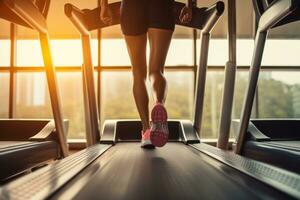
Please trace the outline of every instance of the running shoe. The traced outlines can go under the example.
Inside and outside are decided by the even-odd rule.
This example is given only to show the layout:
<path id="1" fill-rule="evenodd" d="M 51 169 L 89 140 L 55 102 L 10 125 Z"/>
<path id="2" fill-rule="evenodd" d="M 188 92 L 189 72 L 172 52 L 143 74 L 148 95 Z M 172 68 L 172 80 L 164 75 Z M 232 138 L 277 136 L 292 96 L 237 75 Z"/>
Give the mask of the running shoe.
<path id="1" fill-rule="evenodd" d="M 155 147 L 154 146 L 151 142 L 150 137 L 150 129 L 147 129 L 143 134 L 143 130 L 141 134 L 142 135 L 141 146 L 143 148 L 147 148 L 151 149 Z"/>
<path id="2" fill-rule="evenodd" d="M 153 145 L 157 147 L 161 147 L 165 145 L 166 144 L 168 140 L 169 134 L 167 119 L 168 119 L 167 112 L 163 104 L 159 103 L 156 103 L 151 112 L 151 118 L 152 122 L 151 126 L 150 139 Z"/>

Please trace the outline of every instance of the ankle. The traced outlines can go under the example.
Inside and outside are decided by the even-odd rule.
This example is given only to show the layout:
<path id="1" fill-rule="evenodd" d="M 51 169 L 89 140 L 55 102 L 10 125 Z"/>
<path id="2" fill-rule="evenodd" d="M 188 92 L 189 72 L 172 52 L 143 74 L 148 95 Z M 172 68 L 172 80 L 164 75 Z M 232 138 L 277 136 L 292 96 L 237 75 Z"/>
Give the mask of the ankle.
<path id="1" fill-rule="evenodd" d="M 164 103 L 165 102 L 161 101 L 156 100 L 155 105 L 158 105 L 156 104 L 160 105 L 164 105 Z"/>
<path id="2" fill-rule="evenodd" d="M 148 130 L 150 129 L 150 125 L 143 125 L 142 132 L 144 133 Z"/>

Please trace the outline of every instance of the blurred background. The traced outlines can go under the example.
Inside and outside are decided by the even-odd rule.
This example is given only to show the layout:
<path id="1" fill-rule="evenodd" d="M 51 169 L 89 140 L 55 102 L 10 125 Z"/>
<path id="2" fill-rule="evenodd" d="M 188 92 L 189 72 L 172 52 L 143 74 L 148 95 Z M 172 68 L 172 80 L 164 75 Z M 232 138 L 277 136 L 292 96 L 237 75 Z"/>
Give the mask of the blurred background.
<path id="1" fill-rule="evenodd" d="M 50 102 L 45 75 L 43 71 L 43 61 L 37 33 L 30 29 L 12 25 L 0 18 L 0 118 L 52 118 Z M 252 118 L 300 118 L 300 112 L 300 23 L 294 23 L 270 31 L 263 59 L 263 69 L 259 81 L 254 107 L 252 113 Z M 64 14 L 64 3 L 76 4 L 79 8 L 94 8 L 100 3 L 96 0 L 52 0 L 49 12 L 48 21 L 53 57 L 57 70 L 59 84 L 63 106 L 64 117 L 70 119 L 69 139 L 85 139 L 81 67 L 82 63 L 81 41 L 78 33 Z M 120 118 L 133 119 L 138 118 L 132 94 L 132 80 L 130 68 L 130 63 L 125 44 L 118 25 L 101 31 L 93 31 L 92 36 L 93 61 L 95 68 L 95 81 L 102 125 L 105 119 L 116 119 Z M 199 36 L 195 47 L 193 37 L 193 30 L 180 27 L 176 27 L 166 63 L 167 68 L 166 75 L 168 82 L 168 95 L 166 104 L 170 118 L 179 119 L 191 119 L 193 107 L 195 63 L 198 63 L 199 56 L 194 56 L 194 51 L 199 55 L 200 40 Z M 227 10 L 213 32 L 209 50 L 208 71 L 205 98 L 204 121 L 201 133 L 201 139 L 216 139 L 219 122 L 221 99 L 224 77 L 224 66 L 228 58 L 227 29 Z M 237 60 L 238 68 L 232 117 L 239 118 L 248 77 L 248 72 L 253 50 L 253 39 L 256 25 L 251 0 L 237 1 L 237 30 L 238 34 L 237 49 Z M 198 0 L 198 7 L 208 6 L 216 2 L 212 0 Z M 11 46 L 15 46 L 15 51 L 11 51 Z M 16 62 L 11 62 L 12 54 Z"/>

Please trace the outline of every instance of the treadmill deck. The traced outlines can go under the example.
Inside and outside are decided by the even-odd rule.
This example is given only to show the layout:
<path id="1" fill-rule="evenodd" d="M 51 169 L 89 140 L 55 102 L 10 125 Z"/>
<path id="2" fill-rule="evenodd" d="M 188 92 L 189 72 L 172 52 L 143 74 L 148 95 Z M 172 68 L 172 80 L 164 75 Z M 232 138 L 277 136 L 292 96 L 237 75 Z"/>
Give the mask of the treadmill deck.
<path id="1" fill-rule="evenodd" d="M 73 179 L 64 187 L 59 190 L 52 198 L 97 199 L 198 199 L 202 198 L 209 199 L 248 199 L 283 198 L 288 199 L 288 196 L 226 165 L 221 163 L 191 147 L 178 142 L 168 143 L 165 147 L 152 150 L 144 149 L 140 148 L 140 143 L 132 142 L 127 143 L 118 143 L 107 151 L 91 164 L 81 173 Z"/>

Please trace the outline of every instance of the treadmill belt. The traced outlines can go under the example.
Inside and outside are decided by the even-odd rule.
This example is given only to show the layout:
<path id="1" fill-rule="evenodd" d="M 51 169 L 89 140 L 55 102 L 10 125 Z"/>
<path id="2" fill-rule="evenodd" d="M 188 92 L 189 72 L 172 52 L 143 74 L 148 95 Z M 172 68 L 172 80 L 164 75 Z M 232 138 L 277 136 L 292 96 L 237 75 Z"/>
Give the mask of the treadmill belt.
<path id="1" fill-rule="evenodd" d="M 118 143 L 85 169 L 85 170 L 64 187 L 53 197 L 81 199 L 202 199 L 262 199 L 274 197 L 279 198 L 286 198 L 285 195 L 260 182 L 241 173 L 228 166 L 221 163 L 196 150 L 189 146 L 179 143 L 168 143 L 165 147 L 152 150 L 142 149 L 139 143 Z"/>

